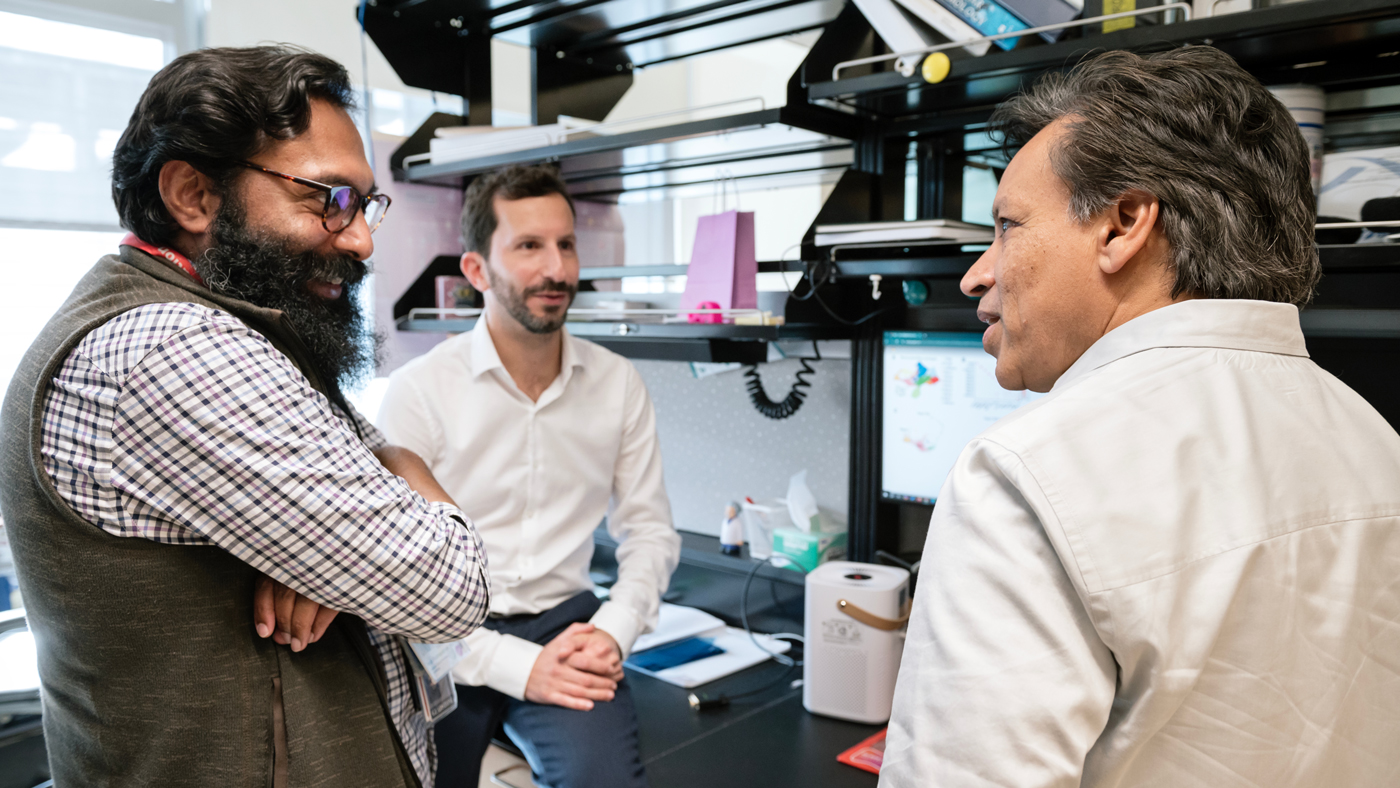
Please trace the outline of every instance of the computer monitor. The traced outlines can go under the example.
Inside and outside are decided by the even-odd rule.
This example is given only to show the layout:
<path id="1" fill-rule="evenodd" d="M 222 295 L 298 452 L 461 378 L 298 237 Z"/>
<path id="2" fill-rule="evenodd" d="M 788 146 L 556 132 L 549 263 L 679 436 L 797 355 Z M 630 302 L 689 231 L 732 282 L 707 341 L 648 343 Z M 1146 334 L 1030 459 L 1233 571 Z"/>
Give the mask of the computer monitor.
<path id="1" fill-rule="evenodd" d="M 888 500 L 932 505 L 962 449 L 976 436 L 1004 416 L 1040 395 L 1025 391 L 1007 391 L 995 379 L 996 359 L 983 350 L 980 333 L 890 331 L 884 333 L 883 381 L 882 496 Z"/>

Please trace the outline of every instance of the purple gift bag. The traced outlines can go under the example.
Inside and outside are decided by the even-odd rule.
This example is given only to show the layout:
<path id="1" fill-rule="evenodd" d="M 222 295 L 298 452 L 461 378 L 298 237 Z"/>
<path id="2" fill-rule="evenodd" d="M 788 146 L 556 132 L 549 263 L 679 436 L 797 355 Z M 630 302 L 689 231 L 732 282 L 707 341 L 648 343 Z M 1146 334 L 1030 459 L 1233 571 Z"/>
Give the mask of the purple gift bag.
<path id="1" fill-rule="evenodd" d="M 700 217 L 681 305 L 682 309 L 701 308 L 702 302 L 713 302 L 723 309 L 753 309 L 757 307 L 754 229 L 754 216 L 752 212 L 727 211 L 722 213 Z"/>

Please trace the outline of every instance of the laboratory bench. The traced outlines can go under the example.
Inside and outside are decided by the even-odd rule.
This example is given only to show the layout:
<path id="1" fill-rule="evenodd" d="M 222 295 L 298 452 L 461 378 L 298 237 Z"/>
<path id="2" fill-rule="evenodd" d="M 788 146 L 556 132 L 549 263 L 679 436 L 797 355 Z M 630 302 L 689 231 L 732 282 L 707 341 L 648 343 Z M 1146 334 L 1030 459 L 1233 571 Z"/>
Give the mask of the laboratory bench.
<path id="1" fill-rule="evenodd" d="M 739 693 L 771 683 L 788 673 L 787 678 L 767 691 L 732 701 L 727 708 L 702 712 L 692 711 L 687 700 L 690 691 L 629 671 L 639 721 L 641 754 L 652 788 L 712 788 L 716 786 L 779 788 L 788 786 L 808 788 L 873 787 L 878 776 L 838 762 L 835 756 L 878 732 L 882 726 L 863 725 L 810 714 L 802 706 L 802 690 L 790 688 L 789 681 L 801 677 L 800 668 L 792 670 L 770 661 L 696 689 L 706 694 Z"/>
<path id="2" fill-rule="evenodd" d="M 801 676 L 801 668 L 790 669 L 770 661 L 694 689 L 705 696 L 737 694 L 767 686 L 762 692 L 732 700 L 728 707 L 702 712 L 692 711 L 687 698 L 692 691 L 628 670 L 639 721 L 641 754 L 652 788 L 764 787 L 853 788 L 876 785 L 878 776 L 838 762 L 835 756 L 879 732 L 883 725 L 866 725 L 810 714 L 802 706 L 802 689 L 790 685 Z M 682 558 L 664 598 L 667 602 L 699 608 L 739 627 L 739 603 L 746 575 L 755 566 L 750 558 L 721 555 L 717 538 L 682 532 Z M 801 573 L 764 565 L 750 587 L 749 620 L 755 632 L 802 632 L 804 586 Z M 601 528 L 595 535 L 594 579 L 604 583 L 615 576 L 614 543 Z"/>

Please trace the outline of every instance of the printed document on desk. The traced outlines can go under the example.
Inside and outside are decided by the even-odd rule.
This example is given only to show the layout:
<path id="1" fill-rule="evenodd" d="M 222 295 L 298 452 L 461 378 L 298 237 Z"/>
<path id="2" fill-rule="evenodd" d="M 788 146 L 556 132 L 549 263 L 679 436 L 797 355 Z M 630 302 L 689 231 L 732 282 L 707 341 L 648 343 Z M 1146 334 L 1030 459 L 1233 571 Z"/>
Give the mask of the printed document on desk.
<path id="1" fill-rule="evenodd" d="M 790 643 L 760 633 L 754 636 L 762 648 L 757 647 L 744 630 L 727 626 L 723 632 L 713 638 L 713 644 L 725 653 L 697 660 L 655 672 L 640 668 L 630 662 L 626 663 L 627 667 L 674 685 L 689 689 L 699 686 L 763 662 L 773 653 L 784 653 L 792 647 Z"/>
<path id="2" fill-rule="evenodd" d="M 666 603 L 662 603 L 659 610 L 657 626 L 653 631 L 638 637 L 632 648 L 632 653 L 636 653 L 669 643 L 696 636 L 714 636 L 722 633 L 725 628 L 724 621 L 699 609 Z"/>

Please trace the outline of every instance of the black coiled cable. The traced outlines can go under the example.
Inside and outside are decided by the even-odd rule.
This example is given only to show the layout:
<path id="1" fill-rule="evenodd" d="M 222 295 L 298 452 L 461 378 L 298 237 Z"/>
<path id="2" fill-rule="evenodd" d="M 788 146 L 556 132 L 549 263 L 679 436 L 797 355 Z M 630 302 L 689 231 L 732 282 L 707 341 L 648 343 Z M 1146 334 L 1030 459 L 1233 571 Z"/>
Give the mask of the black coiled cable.
<path id="1" fill-rule="evenodd" d="M 768 397 L 762 383 L 761 377 L 756 364 L 749 365 L 745 372 L 747 390 L 755 409 L 767 418 L 778 420 L 789 418 L 799 410 L 807 395 L 806 389 L 812 385 L 805 377 L 815 373 L 815 369 L 809 364 L 809 360 L 820 360 L 820 353 L 814 341 L 815 359 L 797 358 L 802 368 L 797 373 L 795 382 L 786 397 L 781 402 L 775 402 Z"/>

